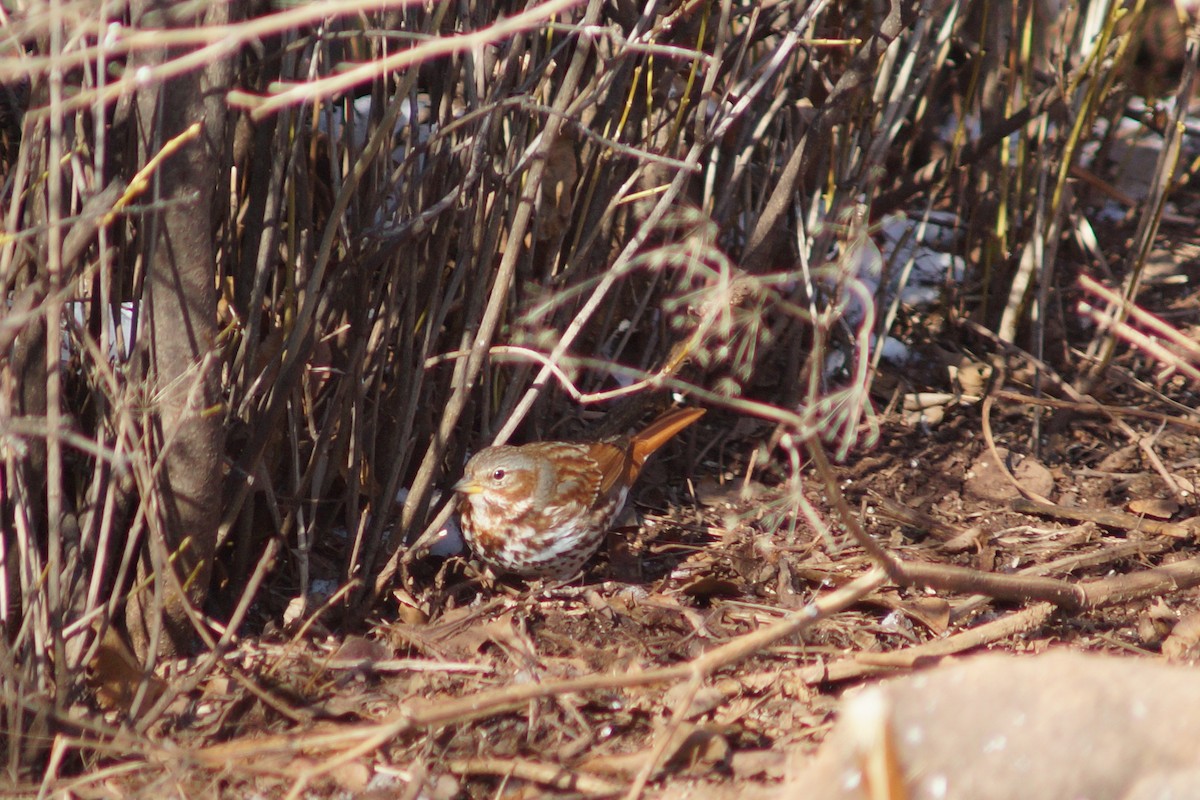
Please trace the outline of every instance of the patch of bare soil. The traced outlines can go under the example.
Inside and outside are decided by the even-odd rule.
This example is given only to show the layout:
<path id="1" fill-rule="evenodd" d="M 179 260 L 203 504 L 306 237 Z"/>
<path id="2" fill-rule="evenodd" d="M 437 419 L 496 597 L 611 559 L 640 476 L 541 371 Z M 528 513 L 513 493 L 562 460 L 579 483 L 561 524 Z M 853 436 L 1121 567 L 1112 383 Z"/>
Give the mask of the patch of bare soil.
<path id="1" fill-rule="evenodd" d="M 227 657 L 231 674 L 198 686 L 159 733 L 173 743 L 108 777 L 124 793 L 143 795 L 170 786 L 188 796 L 416 797 L 767 796 L 804 763 L 828 734 L 843 689 L 987 650 L 1026 654 L 1061 648 L 1185 662 L 1198 654 L 1195 484 L 1200 480 L 1195 387 L 1130 354 L 1119 360 L 1099 406 L 1055 391 L 1038 398 L 1023 382 L 1029 364 L 1010 352 L 983 401 L 950 401 L 935 425 L 885 412 L 877 440 L 825 474 L 810 465 L 800 488 L 764 453 L 772 429 L 713 414 L 661 453 L 639 489 L 641 521 L 619 529 L 582 579 L 559 585 L 484 581 L 458 559 L 426 562 L 383 619 L 356 636 L 317 624 L 244 642 Z M 1184 331 L 1197 323 L 1195 292 L 1157 293 L 1158 310 Z M 841 522 L 843 507 L 851 509 L 876 553 Z M 104 795 L 93 775 L 78 795 Z M 891 576 L 879 571 L 881 552 Z"/>
<path id="2" fill-rule="evenodd" d="M 1159 661 L 1191 661 L 1200 653 L 1196 491 L 1200 475 L 1196 386 L 1131 350 L 1115 359 L 1107 382 L 1082 401 L 1049 378 L 1041 395 L 1032 390 L 1033 361 L 979 338 L 964 324 L 937 346 L 982 368 L 975 398 L 947 378 L 943 386 L 906 385 L 904 375 L 882 375 L 878 437 L 837 466 L 810 461 L 795 486 L 768 424 L 712 413 L 656 456 L 638 488 L 640 516 L 617 530 L 581 579 L 557 585 L 484 580 L 461 559 L 422 561 L 371 629 L 351 634 L 321 615 L 300 627 L 243 641 L 225 657 L 228 667 L 185 695 L 154 736 L 165 744 L 129 760 L 119 735 L 113 737 L 114 759 L 67 788 L 80 797 L 124 795 L 461 798 L 647 796 L 758 797 L 779 794 L 781 782 L 802 767 L 830 731 L 843 690 L 984 651 L 1030 654 L 1065 648 Z M 1196 245 L 1168 237 L 1162 249 L 1192 255 L 1174 274 L 1190 276 L 1144 293 L 1138 302 L 1192 337 L 1200 323 Z M 906 409 L 901 395 L 930 388 L 951 391 L 933 416 Z"/>

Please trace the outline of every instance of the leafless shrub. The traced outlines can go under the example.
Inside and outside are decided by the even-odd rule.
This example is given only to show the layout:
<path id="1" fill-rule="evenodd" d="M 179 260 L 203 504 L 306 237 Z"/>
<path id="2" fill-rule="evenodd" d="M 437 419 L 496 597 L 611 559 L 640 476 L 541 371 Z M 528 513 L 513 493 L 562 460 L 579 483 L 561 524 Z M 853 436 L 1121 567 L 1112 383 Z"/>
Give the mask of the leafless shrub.
<path id="1" fill-rule="evenodd" d="M 194 686 L 248 619 L 310 618 L 315 579 L 343 587 L 333 605 L 352 624 L 399 580 L 414 588 L 407 547 L 440 520 L 436 491 L 491 434 L 554 435 L 576 406 L 671 389 L 712 406 L 773 421 L 799 510 L 799 441 L 820 435 L 842 455 L 870 433 L 871 337 L 885 334 L 857 275 L 865 210 L 967 208 L 964 250 L 982 270 L 983 316 L 1015 338 L 1033 285 L 1019 254 L 1050 251 L 1073 216 L 1066 177 L 1093 118 L 1112 111 L 1110 71 L 1124 53 L 1111 13 L 1069 15 L 1059 37 L 1038 43 L 1011 34 L 1043 23 L 1042 5 L 944 2 L 656 3 L 427 4 L 333 0 L 298 5 L 66 2 L 35 3 L 5 18 L 5 232 L 0 259 L 0 452 L 4 457 L 0 672 L 5 768 L 11 779 L 72 768 L 53 737 L 65 729 L 97 742 L 106 735 L 78 725 L 98 693 L 85 668 L 106 672 L 114 627 L 132 636 L 138 688 L 109 701 L 135 734 L 151 728 L 187 684 L 160 687 L 149 677 L 157 659 L 204 645 Z M 840 377 L 827 369 L 833 349 L 845 358 Z M 89 759 L 94 750 L 74 743 L 70 758 Z"/>

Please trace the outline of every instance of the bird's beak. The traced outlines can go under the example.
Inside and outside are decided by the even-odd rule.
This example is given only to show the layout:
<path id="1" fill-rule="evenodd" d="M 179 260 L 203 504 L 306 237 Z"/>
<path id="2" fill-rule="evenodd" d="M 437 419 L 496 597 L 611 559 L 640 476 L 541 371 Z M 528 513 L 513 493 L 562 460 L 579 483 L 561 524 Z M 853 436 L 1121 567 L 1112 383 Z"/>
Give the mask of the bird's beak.
<path id="1" fill-rule="evenodd" d="M 483 491 L 483 487 L 472 479 L 464 478 L 451 487 L 453 491 L 469 495 L 479 494 Z"/>

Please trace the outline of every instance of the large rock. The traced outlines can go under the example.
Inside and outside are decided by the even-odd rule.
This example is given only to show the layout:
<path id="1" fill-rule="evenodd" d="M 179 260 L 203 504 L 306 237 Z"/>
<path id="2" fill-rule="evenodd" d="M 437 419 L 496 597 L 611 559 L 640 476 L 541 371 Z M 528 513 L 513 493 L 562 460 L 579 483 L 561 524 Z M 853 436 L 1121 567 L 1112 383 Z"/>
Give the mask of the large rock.
<path id="1" fill-rule="evenodd" d="M 844 701 L 840 721 L 812 762 L 787 783 L 786 797 L 1005 800 L 1132 800 L 1144 798 L 1200 798 L 1200 670 L 1142 659 L 1063 652 L 1027 657 L 992 655 L 975 657 L 864 689 Z"/>

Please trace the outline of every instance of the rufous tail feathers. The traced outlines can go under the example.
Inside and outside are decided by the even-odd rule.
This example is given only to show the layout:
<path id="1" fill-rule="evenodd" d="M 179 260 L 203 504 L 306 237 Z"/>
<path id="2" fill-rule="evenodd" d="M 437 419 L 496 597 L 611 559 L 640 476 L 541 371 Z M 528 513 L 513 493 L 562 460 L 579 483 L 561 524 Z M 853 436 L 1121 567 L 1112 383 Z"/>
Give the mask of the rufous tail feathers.
<path id="1" fill-rule="evenodd" d="M 632 437 L 630 451 L 633 468 L 639 471 L 648 457 L 674 436 L 704 415 L 707 411 L 702 408 L 682 408 L 669 411 L 660 416 Z"/>

